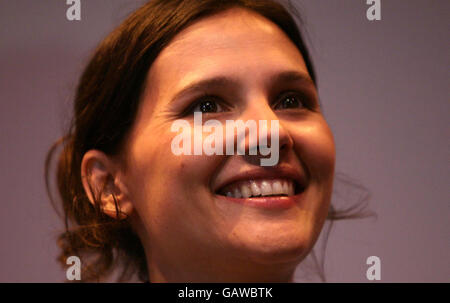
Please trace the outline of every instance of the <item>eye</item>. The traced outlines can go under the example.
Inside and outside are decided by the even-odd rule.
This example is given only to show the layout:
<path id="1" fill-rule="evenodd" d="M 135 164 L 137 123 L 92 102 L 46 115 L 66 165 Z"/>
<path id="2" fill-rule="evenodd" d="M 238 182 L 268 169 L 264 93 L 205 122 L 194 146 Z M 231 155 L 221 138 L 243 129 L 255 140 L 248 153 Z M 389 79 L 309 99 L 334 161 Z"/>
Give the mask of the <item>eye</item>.
<path id="1" fill-rule="evenodd" d="M 202 97 L 196 102 L 195 103 L 190 111 L 190 112 L 195 113 L 193 112 L 210 113 L 214 113 L 223 112 L 224 110 L 219 101 L 215 97 L 211 96 L 205 96 L 203 97 Z"/>
<path id="2" fill-rule="evenodd" d="M 303 108 L 304 106 L 299 95 L 294 93 L 290 93 L 284 95 L 280 98 L 275 106 L 276 111 L 277 110 L 284 109 L 290 109 Z"/>

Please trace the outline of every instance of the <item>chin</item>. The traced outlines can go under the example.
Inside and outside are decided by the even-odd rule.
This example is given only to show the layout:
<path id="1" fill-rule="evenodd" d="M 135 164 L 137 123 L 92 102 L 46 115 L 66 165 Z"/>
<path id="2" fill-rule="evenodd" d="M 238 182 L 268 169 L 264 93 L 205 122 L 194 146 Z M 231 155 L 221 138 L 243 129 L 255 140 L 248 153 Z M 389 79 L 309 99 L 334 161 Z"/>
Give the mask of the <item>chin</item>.
<path id="1" fill-rule="evenodd" d="M 314 241 L 312 233 L 308 233 L 305 229 L 299 230 L 299 227 L 297 227 L 282 233 L 278 233 L 275 231 L 269 231 L 270 229 L 263 231 L 258 231 L 250 233 L 248 231 L 244 234 L 239 235 L 236 233 L 232 233 L 235 238 L 233 242 L 238 255 L 256 263 L 265 264 L 275 264 L 288 263 L 297 264 L 303 260 L 310 251 L 315 241 Z M 237 237 L 239 237 L 239 241 L 235 241 Z"/>

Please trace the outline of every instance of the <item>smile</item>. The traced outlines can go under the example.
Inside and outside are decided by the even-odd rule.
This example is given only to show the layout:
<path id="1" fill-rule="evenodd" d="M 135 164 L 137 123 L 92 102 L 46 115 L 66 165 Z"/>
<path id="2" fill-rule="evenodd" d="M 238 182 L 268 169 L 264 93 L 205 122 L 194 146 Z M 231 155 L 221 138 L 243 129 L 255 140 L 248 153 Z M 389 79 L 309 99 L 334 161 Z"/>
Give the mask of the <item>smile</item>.
<path id="1" fill-rule="evenodd" d="M 216 197 L 223 201 L 234 202 L 244 204 L 251 206 L 266 208 L 286 208 L 294 206 L 303 199 L 305 190 L 307 186 L 306 178 L 301 174 L 294 170 L 287 168 L 276 168 L 272 169 L 259 169 L 245 172 L 231 178 L 227 181 L 215 191 Z"/>
<path id="2" fill-rule="evenodd" d="M 295 181 L 291 179 L 261 179 L 259 180 L 246 180 L 232 183 L 219 191 L 219 194 L 229 197 L 238 198 L 264 197 L 271 196 L 291 196 L 295 195 Z"/>

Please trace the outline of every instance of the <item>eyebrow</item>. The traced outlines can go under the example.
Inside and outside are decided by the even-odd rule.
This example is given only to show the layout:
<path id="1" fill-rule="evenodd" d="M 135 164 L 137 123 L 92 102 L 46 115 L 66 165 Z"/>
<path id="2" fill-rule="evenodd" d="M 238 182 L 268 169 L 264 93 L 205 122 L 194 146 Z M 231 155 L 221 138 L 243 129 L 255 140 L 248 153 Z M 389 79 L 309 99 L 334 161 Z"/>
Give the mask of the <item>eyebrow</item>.
<path id="1" fill-rule="evenodd" d="M 233 78 L 222 76 L 219 76 L 201 80 L 188 85 L 182 89 L 171 99 L 170 103 L 174 102 L 174 101 L 184 97 L 186 95 L 199 91 L 206 91 L 220 87 L 223 87 L 237 85 L 237 80 Z"/>
<path id="2" fill-rule="evenodd" d="M 305 84 L 306 85 L 310 85 L 315 86 L 314 82 L 310 76 L 306 73 L 295 71 L 286 71 L 280 73 L 276 75 L 272 78 L 272 81 L 276 83 L 285 82 L 301 82 Z"/>
<path id="3" fill-rule="evenodd" d="M 235 78 L 223 76 L 219 76 L 201 80 L 188 85 L 182 89 L 171 99 L 170 103 L 184 96 L 197 91 L 207 91 L 215 88 L 222 87 L 226 87 L 237 86 L 239 81 Z M 310 85 L 315 86 L 314 82 L 308 74 L 296 71 L 285 71 L 276 74 L 269 80 L 274 83 L 293 82 L 301 82 L 306 85 Z"/>

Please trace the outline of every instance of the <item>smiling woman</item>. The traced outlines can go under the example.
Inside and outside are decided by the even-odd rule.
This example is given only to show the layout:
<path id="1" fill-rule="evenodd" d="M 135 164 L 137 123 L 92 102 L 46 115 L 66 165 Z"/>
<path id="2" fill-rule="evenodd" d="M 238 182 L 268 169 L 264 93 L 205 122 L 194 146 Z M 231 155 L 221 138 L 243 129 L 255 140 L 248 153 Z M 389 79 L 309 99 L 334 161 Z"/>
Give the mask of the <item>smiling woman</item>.
<path id="1" fill-rule="evenodd" d="M 123 266 L 121 280 L 126 280 L 137 270 L 142 281 L 163 282 L 292 282 L 295 269 L 311 251 L 327 218 L 338 217 L 330 205 L 334 181 L 335 149 L 333 137 L 319 105 L 314 72 L 308 53 L 294 19 L 280 3 L 269 0 L 198 1 L 194 0 L 152 0 L 136 11 L 100 44 L 80 79 L 75 99 L 73 124 L 67 134 L 51 148 L 47 161 L 47 180 L 50 185 L 50 162 L 58 146 L 62 145 L 57 170 L 57 183 L 65 214 L 66 230 L 60 237 L 61 263 L 70 255 L 80 256 L 84 265 L 83 280 L 103 280 L 111 271 Z M 264 168 L 258 164 L 262 154 L 199 154 L 176 154 L 170 151 L 174 135 L 170 126 L 178 119 L 185 119 L 192 128 L 195 113 L 202 113 L 205 122 L 214 119 L 225 125 L 226 120 L 245 121 L 277 121 L 279 125 L 277 142 L 279 155 L 276 165 Z M 244 140 L 244 150 L 252 150 L 250 140 Z"/>

